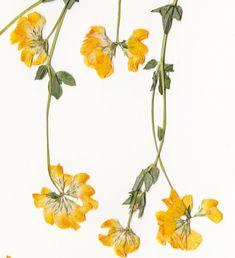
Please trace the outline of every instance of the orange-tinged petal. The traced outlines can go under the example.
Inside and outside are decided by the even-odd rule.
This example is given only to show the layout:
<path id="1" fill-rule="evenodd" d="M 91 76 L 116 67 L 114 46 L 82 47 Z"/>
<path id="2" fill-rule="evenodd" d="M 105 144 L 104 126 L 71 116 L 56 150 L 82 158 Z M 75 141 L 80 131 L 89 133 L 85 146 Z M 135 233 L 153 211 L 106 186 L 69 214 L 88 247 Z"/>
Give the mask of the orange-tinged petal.
<path id="1" fill-rule="evenodd" d="M 98 201 L 93 199 L 93 198 L 85 196 L 82 196 L 81 199 L 83 203 L 84 206 L 89 210 L 93 209 L 97 209 L 99 205 Z"/>
<path id="2" fill-rule="evenodd" d="M 38 208 L 43 208 L 45 206 L 46 196 L 44 195 L 38 194 L 34 194 L 32 195 L 34 199 L 34 205 Z"/>
<path id="3" fill-rule="evenodd" d="M 114 246 L 114 250 L 116 254 L 120 257 L 126 257 L 127 253 L 126 255 L 125 248 L 125 242 L 123 239 L 122 241 L 118 241 Z"/>
<path id="4" fill-rule="evenodd" d="M 207 210 L 213 207 L 217 207 L 218 203 L 218 201 L 213 199 L 205 199 L 204 201 L 203 199 L 201 206 L 203 209 L 203 210 Z"/>
<path id="5" fill-rule="evenodd" d="M 114 240 L 113 235 L 105 235 L 99 234 L 98 239 L 99 237 L 99 241 L 101 241 L 103 245 L 111 247 L 109 246 L 113 246 L 114 242 Z"/>
<path id="6" fill-rule="evenodd" d="M 79 189 L 80 197 L 85 196 L 83 195 L 88 196 L 89 196 L 89 197 L 95 194 L 95 190 L 89 185 L 85 184 L 81 184 L 79 187 Z"/>
<path id="7" fill-rule="evenodd" d="M 139 40 L 141 41 L 147 38 L 148 38 L 149 34 L 149 32 L 147 30 L 143 29 L 137 29 L 133 31 L 133 36 Z"/>
<path id="8" fill-rule="evenodd" d="M 55 214 L 54 218 L 55 222 L 55 223 L 58 227 L 62 229 L 73 228 L 75 230 L 79 229 L 80 226 L 70 218 L 67 214 L 59 213 L 60 214 Z"/>
<path id="9" fill-rule="evenodd" d="M 110 219 L 106 221 L 101 225 L 101 228 L 111 228 L 122 229 L 122 227 L 119 221 L 115 219 Z"/>
<path id="10" fill-rule="evenodd" d="M 140 240 L 138 236 L 132 233 L 131 233 L 128 235 L 127 236 L 126 242 L 124 248 L 125 246 L 125 252 L 126 254 L 131 253 L 135 251 L 139 248 L 140 244 Z"/>
<path id="11" fill-rule="evenodd" d="M 52 192 L 51 191 L 49 188 L 46 187 L 43 187 L 41 191 L 42 196 L 43 195 L 45 195 Z"/>
<path id="12" fill-rule="evenodd" d="M 78 222 L 82 222 L 86 220 L 86 217 L 84 212 L 83 207 L 81 207 L 77 205 L 73 210 L 71 213 L 71 217 L 76 221 Z"/>
<path id="13" fill-rule="evenodd" d="M 91 177 L 86 173 L 78 173 L 80 174 L 76 174 L 74 177 L 74 181 L 75 179 L 76 183 L 80 185 L 81 184 L 86 183 L 86 181 Z"/>
<path id="14" fill-rule="evenodd" d="M 34 26 L 41 26 L 45 24 L 46 22 L 45 18 L 40 14 L 36 12 L 35 12 L 28 14 L 28 21 Z"/>

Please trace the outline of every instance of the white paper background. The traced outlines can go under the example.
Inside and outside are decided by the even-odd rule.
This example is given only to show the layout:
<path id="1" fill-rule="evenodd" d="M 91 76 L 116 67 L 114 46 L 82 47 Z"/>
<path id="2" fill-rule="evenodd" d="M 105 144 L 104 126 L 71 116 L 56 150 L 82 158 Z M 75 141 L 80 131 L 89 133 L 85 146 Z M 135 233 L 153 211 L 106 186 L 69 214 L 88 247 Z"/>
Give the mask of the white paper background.
<path id="1" fill-rule="evenodd" d="M 140 70 L 138 74 L 128 73 L 127 68 L 127 61 L 119 49 L 115 61 L 115 74 L 105 80 L 99 79 L 94 71 L 85 66 L 79 51 L 84 37 L 90 25 L 104 25 L 111 39 L 115 38 L 117 1 L 103 0 L 96 1 L 82 0 L 69 14 L 65 21 L 53 62 L 57 70 L 65 69 L 75 75 L 78 83 L 76 88 L 64 87 L 64 94 L 60 101 L 52 101 L 51 116 L 51 141 L 52 163 L 62 163 L 66 172 L 73 174 L 83 171 L 89 172 L 91 176 L 90 182 L 96 189 L 96 198 L 100 203 L 99 210 L 89 213 L 87 222 L 83 223 L 79 231 L 63 231 L 48 225 L 43 221 L 42 210 L 34 208 L 31 194 L 40 191 L 42 186 L 52 186 L 47 175 L 45 144 L 45 109 L 47 98 L 47 82 L 33 82 L 36 68 L 29 70 L 19 60 L 20 54 L 15 46 L 9 45 L 9 30 L 0 40 L 0 61 L 1 71 L 0 116 L 1 120 L 0 137 L 1 170 L 0 175 L 0 201 L 1 205 L 0 222 L 0 258 L 10 254 L 13 258 L 38 258 L 115 257 L 113 250 L 102 246 L 96 236 L 102 232 L 100 225 L 104 220 L 114 217 L 125 223 L 127 219 L 127 208 L 121 205 L 132 185 L 137 174 L 155 158 L 155 151 L 151 132 L 150 109 L 151 94 L 149 90 L 151 83 L 151 72 Z M 168 126 L 166 140 L 162 157 L 172 181 L 180 194 L 193 193 L 196 209 L 203 198 L 213 197 L 220 201 L 220 208 L 225 213 L 222 224 L 216 225 L 206 219 L 194 221 L 192 227 L 203 235 L 204 240 L 201 246 L 195 252 L 183 252 L 159 245 L 155 239 L 157 228 L 155 212 L 166 207 L 160 202 L 162 198 L 168 196 L 169 190 L 163 175 L 148 196 L 148 203 L 143 220 L 134 219 L 133 226 L 136 233 L 141 236 L 141 246 L 138 252 L 132 254 L 132 258 L 153 257 L 168 258 L 172 257 L 179 258 L 217 257 L 230 258 L 234 256 L 234 223 L 235 137 L 235 127 L 234 116 L 235 100 L 234 80 L 235 64 L 234 1 L 199 0 L 195 1 L 179 1 L 185 11 L 182 23 L 175 22 L 169 39 L 167 62 L 175 64 L 175 72 L 172 76 L 172 88 L 168 93 Z M 151 14 L 149 11 L 169 1 L 151 0 L 147 1 L 123 0 L 123 12 L 121 32 L 121 39 L 127 39 L 135 28 L 142 27 L 150 30 L 150 36 L 146 43 L 150 49 L 147 59 L 159 57 L 162 34 L 161 19 L 157 14 Z M 21 10 L 31 4 L 31 0 L 1 1 L 0 16 L 1 28 Z M 47 17 L 46 35 L 50 30 L 63 6 L 62 0 L 36 8 Z M 157 123 L 161 123 L 160 116 Z"/>

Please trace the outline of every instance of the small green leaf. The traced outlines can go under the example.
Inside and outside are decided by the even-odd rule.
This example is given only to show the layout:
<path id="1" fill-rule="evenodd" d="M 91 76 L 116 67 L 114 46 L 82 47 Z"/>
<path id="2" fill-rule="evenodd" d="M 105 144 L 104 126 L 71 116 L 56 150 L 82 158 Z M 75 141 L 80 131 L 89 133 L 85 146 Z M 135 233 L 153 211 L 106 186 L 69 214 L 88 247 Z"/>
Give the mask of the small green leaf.
<path id="1" fill-rule="evenodd" d="M 153 180 L 152 176 L 148 173 L 147 173 L 144 178 L 145 188 L 147 192 L 148 192 L 153 184 Z"/>
<path id="2" fill-rule="evenodd" d="M 58 99 L 62 96 L 63 92 L 61 85 L 61 83 L 59 79 L 56 74 L 52 74 L 52 77 L 49 82 L 49 88 L 51 95 L 55 97 L 57 99 Z"/>
<path id="3" fill-rule="evenodd" d="M 165 77 L 165 87 L 166 89 L 170 89 L 171 81 L 170 77 L 166 74 Z"/>
<path id="4" fill-rule="evenodd" d="M 162 7 L 152 10 L 152 12 L 156 12 L 160 13 L 162 17 L 162 21 L 163 27 L 165 34 L 168 34 L 172 26 L 173 18 L 177 20 L 181 20 L 182 18 L 183 11 L 181 7 L 179 6 L 172 5 L 170 4 L 171 5 L 166 5 Z"/>
<path id="5" fill-rule="evenodd" d="M 139 189 L 139 185 L 140 187 L 143 183 L 145 175 L 145 170 L 142 170 L 138 177 L 137 177 L 134 185 L 132 189 L 134 191 L 139 190 L 138 187 Z"/>
<path id="6" fill-rule="evenodd" d="M 162 141 L 164 137 L 165 132 L 164 129 L 159 126 L 158 129 L 158 137 L 159 141 Z"/>
<path id="7" fill-rule="evenodd" d="M 174 65 L 172 64 L 165 64 L 164 67 L 165 72 L 174 72 Z"/>
<path id="8" fill-rule="evenodd" d="M 156 87 L 158 83 L 158 78 L 159 80 L 158 73 L 157 75 L 155 71 L 153 74 L 152 81 L 151 91 L 155 90 Z"/>
<path id="9" fill-rule="evenodd" d="M 158 63 L 155 59 L 151 59 L 151 60 L 147 62 L 147 63 L 143 69 L 148 70 L 152 69 L 156 67 Z"/>
<path id="10" fill-rule="evenodd" d="M 174 10 L 173 17 L 174 18 L 179 21 L 182 19 L 183 11 L 182 7 L 180 6 L 176 6 Z"/>
<path id="11" fill-rule="evenodd" d="M 132 201 L 133 197 L 131 196 L 123 202 L 123 205 L 130 205 Z"/>
<path id="12" fill-rule="evenodd" d="M 160 170 L 156 167 L 155 166 L 151 168 L 153 169 L 150 170 L 150 175 L 152 176 L 153 180 L 153 184 L 155 184 L 158 180 L 160 172 Z"/>
<path id="13" fill-rule="evenodd" d="M 35 81 L 36 80 L 41 80 L 47 75 L 48 71 L 48 67 L 45 65 L 41 65 L 38 69 L 36 73 Z"/>
<path id="14" fill-rule="evenodd" d="M 146 205 L 146 194 L 144 191 L 144 194 L 143 192 L 139 201 L 139 212 L 138 217 L 141 218 L 143 216 Z"/>
<path id="15" fill-rule="evenodd" d="M 60 71 L 56 73 L 56 74 L 61 81 L 65 84 L 71 86 L 75 86 L 76 84 L 76 82 L 73 76 L 67 72 L 65 71 Z"/>

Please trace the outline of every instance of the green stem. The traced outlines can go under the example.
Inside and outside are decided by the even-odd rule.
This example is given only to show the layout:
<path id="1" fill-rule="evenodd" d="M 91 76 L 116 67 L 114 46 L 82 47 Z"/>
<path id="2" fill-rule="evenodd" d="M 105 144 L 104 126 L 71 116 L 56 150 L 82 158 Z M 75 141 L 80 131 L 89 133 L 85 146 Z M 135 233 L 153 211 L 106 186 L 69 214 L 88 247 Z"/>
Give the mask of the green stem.
<path id="1" fill-rule="evenodd" d="M 119 37 L 120 29 L 121 15 L 121 10 L 122 0 L 118 0 L 118 11 L 117 24 L 116 39 L 116 43 L 119 43 Z"/>
<path id="2" fill-rule="evenodd" d="M 152 96 L 152 126 L 154 138 L 155 146 L 158 152 L 154 163 L 156 167 L 158 162 L 160 162 L 160 165 L 167 180 L 171 188 L 173 189 L 173 187 L 170 181 L 165 169 L 161 160 L 161 154 L 163 147 L 165 139 L 165 135 L 167 123 L 167 108 L 165 80 L 165 71 L 164 69 L 165 65 L 166 45 L 167 47 L 168 34 L 164 33 L 162 43 L 160 64 L 160 69 L 158 65 L 156 73 L 157 71 L 159 74 L 159 68 L 160 70 L 160 74 L 162 83 L 163 101 L 163 126 L 162 126 L 164 133 L 163 137 L 160 144 L 159 149 L 157 143 L 155 126 L 154 115 L 154 107 L 155 93 L 155 89 Z M 127 228 L 130 228 L 131 223 L 135 209 L 134 208 L 136 200 L 135 196 L 133 204 L 130 211 L 129 217 L 128 219 Z M 174 0 L 172 4 L 173 5 L 177 5 L 178 1 L 179 0 Z M 139 189 L 143 188 L 140 184 Z M 137 195 L 138 193 L 140 191 L 137 191 Z"/>
<path id="3" fill-rule="evenodd" d="M 155 114 L 154 116 L 155 97 L 156 89 L 154 89 L 152 95 L 151 111 L 152 117 L 151 115 L 152 121 L 152 129 L 154 141 L 155 147 L 157 152 L 159 152 L 159 150 L 157 140 L 156 134 L 155 119 L 154 120 Z M 159 163 L 162 171 L 167 181 L 171 188 L 173 188 L 173 187 L 168 176 L 165 168 L 163 163 L 161 159 L 161 157 L 159 157 Z"/>
<path id="4" fill-rule="evenodd" d="M 52 77 L 51 70 L 53 69 L 51 65 L 51 61 L 55 50 L 56 44 L 58 40 L 59 35 L 65 16 L 67 12 L 67 6 L 66 4 L 62 11 L 59 20 L 60 20 L 57 25 L 55 35 L 49 52 L 48 57 L 47 64 L 48 68 L 48 72 L 50 80 L 49 82 L 48 97 L 46 112 L 46 127 L 47 147 L 47 163 L 49 176 L 52 182 L 55 186 L 59 192 L 61 192 L 60 190 L 55 183 L 52 177 L 51 172 L 50 165 L 51 167 L 50 154 L 50 149 L 49 130 L 49 117 L 51 101 L 51 87 Z"/>
<path id="5" fill-rule="evenodd" d="M 0 35 L 1 35 L 6 31 L 20 18 L 28 12 L 33 9 L 39 5 L 44 1 L 42 0 L 40 0 L 36 2 L 27 8 L 18 15 L 9 23 L 0 31 Z"/>

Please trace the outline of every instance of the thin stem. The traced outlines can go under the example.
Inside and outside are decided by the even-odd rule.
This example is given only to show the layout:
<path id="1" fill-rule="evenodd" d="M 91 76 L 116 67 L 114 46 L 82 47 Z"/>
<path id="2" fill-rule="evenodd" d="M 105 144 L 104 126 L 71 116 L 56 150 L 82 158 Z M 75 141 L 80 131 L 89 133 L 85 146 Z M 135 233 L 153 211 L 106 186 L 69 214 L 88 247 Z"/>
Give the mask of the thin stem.
<path id="1" fill-rule="evenodd" d="M 117 24 L 116 38 L 116 42 L 119 43 L 119 36 L 120 30 L 121 16 L 121 10 L 122 0 L 118 0 L 118 9 Z"/>
<path id="2" fill-rule="evenodd" d="M 40 0 L 36 2 L 27 8 L 18 15 L 9 23 L 0 31 L 0 35 L 1 35 L 5 32 L 20 18 L 25 14 L 39 5 L 44 1 L 42 0 Z"/>
<path id="3" fill-rule="evenodd" d="M 154 89 L 152 94 L 151 111 L 152 125 L 152 129 L 154 141 L 155 147 L 157 152 L 159 152 L 159 150 L 157 140 L 156 134 L 155 119 L 154 120 L 155 115 L 153 114 L 155 114 L 154 110 L 155 102 L 155 97 L 156 89 Z M 159 157 L 159 162 L 162 172 L 163 172 L 166 179 L 171 188 L 173 188 L 173 187 L 168 176 L 163 163 L 161 159 L 161 157 Z"/>
<path id="4" fill-rule="evenodd" d="M 51 72 L 53 69 L 51 65 L 51 61 L 55 50 L 56 45 L 59 35 L 65 16 L 67 12 L 67 6 L 66 4 L 62 11 L 59 19 L 60 19 L 56 27 L 56 30 L 54 38 L 48 55 L 47 65 L 48 67 L 48 72 L 50 80 L 49 82 L 48 97 L 46 112 L 46 127 L 47 147 L 47 163 L 49 176 L 52 182 L 60 193 L 61 191 L 57 186 L 54 181 L 52 177 L 51 172 L 50 165 L 51 167 L 50 154 L 50 149 L 49 130 L 49 117 L 51 101 L 51 90 L 52 84 L 51 86 L 52 80 L 52 76 Z"/>

